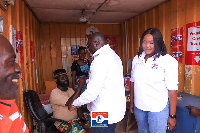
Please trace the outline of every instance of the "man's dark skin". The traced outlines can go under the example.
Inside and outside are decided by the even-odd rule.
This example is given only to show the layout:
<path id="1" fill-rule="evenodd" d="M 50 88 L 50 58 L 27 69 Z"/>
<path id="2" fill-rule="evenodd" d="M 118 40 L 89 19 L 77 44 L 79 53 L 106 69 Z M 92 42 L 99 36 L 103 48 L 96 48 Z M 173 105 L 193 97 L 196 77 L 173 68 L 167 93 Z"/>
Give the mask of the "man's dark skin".
<path id="1" fill-rule="evenodd" d="M 88 40 L 88 45 L 90 53 L 93 54 L 99 49 L 105 45 L 106 45 L 106 42 L 104 37 L 103 34 L 97 32 L 91 35 L 90 36 Z M 81 93 L 81 90 L 78 90 L 77 88 L 76 93 L 77 91 L 76 95 L 74 95 L 71 97 L 70 98 L 66 104 L 71 112 L 72 111 L 73 111 L 75 107 L 73 106 L 72 105 L 73 101 L 79 97 Z M 84 81 L 87 79 L 83 78 L 79 78 L 79 85 L 81 85 L 81 87 L 83 83 L 84 84 L 83 87 L 84 86 L 86 82 Z"/>
<path id="2" fill-rule="evenodd" d="M 189 114 L 190 114 L 196 117 L 200 116 L 200 109 L 196 107 L 192 106 L 185 106 L 185 108 L 189 109 L 188 115 Z"/>
<path id="3" fill-rule="evenodd" d="M 55 78 L 55 82 L 57 83 L 57 88 L 61 90 L 62 91 L 67 91 L 68 89 L 69 84 L 69 80 L 67 74 L 59 73 L 60 75 Z M 78 97 L 80 95 L 82 87 L 85 85 L 85 81 L 84 79 L 80 79 L 78 89 L 77 87 L 76 94 L 75 92 L 73 96 L 72 94 L 72 97 Z M 84 125 L 86 123 L 86 119 L 84 119 L 83 114 L 84 113 L 78 113 L 78 115 L 80 119 L 79 123 L 80 125 Z M 68 103 L 67 101 L 66 105 L 67 107 L 67 103 Z"/>
<path id="4" fill-rule="evenodd" d="M 81 93 L 81 89 L 86 83 L 86 79 L 82 77 L 81 76 L 78 80 L 78 87 L 76 91 L 69 99 L 66 104 L 67 107 L 68 105 L 69 110 L 72 111 L 74 111 L 72 110 L 76 107 L 72 107 L 72 104 L 75 99 L 79 97 Z"/>

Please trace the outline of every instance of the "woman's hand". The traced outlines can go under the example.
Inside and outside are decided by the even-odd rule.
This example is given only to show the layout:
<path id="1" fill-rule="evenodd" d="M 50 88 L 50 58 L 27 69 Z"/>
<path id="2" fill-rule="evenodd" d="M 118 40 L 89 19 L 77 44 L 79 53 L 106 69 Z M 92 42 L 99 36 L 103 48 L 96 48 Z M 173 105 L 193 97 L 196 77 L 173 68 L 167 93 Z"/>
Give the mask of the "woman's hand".
<path id="1" fill-rule="evenodd" d="M 133 113 L 134 113 L 134 107 L 133 103 L 130 103 L 130 112 Z"/>
<path id="2" fill-rule="evenodd" d="M 176 119 L 172 119 L 170 116 L 168 119 L 168 130 L 171 130 L 175 127 L 176 123 Z"/>
<path id="3" fill-rule="evenodd" d="M 131 82 L 130 80 L 130 112 L 133 113 L 134 113 L 134 101 L 133 103 L 134 99 L 133 101 L 134 97 L 134 82 Z"/>
<path id="4" fill-rule="evenodd" d="M 169 114 L 171 115 L 175 115 L 176 113 L 177 98 L 177 91 L 173 90 L 169 90 L 168 92 L 169 98 Z M 176 119 L 174 119 L 170 117 L 168 119 L 168 130 L 171 130 L 175 127 L 176 123 Z"/>

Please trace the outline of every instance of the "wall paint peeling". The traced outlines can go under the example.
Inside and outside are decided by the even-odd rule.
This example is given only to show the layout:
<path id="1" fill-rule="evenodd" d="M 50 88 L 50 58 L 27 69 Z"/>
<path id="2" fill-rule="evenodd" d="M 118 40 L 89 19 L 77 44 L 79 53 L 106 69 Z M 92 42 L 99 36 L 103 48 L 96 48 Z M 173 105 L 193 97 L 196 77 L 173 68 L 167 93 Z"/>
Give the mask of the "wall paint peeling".
<path id="1" fill-rule="evenodd" d="M 185 73 L 186 77 L 189 76 L 193 75 L 192 74 L 192 65 L 185 65 Z"/>
<path id="2" fill-rule="evenodd" d="M 191 87 L 192 85 L 192 65 L 185 65 L 185 82 L 184 91 L 190 94 L 192 93 Z"/>

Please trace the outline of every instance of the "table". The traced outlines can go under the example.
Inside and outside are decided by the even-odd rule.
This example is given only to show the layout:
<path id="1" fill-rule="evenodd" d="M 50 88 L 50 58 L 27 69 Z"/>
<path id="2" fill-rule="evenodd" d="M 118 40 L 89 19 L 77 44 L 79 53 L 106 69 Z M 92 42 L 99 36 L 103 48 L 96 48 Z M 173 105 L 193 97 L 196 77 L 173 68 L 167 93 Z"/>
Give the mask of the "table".
<path id="1" fill-rule="evenodd" d="M 188 113 L 189 110 L 185 108 L 185 106 L 190 105 L 200 108 L 200 97 L 185 93 L 181 92 L 177 94 L 184 96 L 181 98 L 177 98 L 177 109 L 176 113 L 177 117 L 176 120 L 176 124 L 175 128 L 171 131 L 167 131 L 167 133 L 200 133 L 200 117 L 195 117 L 189 114 Z"/>
<path id="2" fill-rule="evenodd" d="M 39 97 L 42 104 L 44 108 L 47 112 L 48 113 L 52 113 L 52 110 L 49 98 L 50 96 L 50 94 L 38 94 Z"/>

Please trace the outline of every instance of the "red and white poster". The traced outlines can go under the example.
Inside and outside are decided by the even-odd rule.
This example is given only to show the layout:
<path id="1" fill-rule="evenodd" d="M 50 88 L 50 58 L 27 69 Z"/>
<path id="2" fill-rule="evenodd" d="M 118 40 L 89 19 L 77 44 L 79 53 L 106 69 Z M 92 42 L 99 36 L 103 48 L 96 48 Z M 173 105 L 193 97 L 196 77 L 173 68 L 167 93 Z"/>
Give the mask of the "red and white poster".
<path id="1" fill-rule="evenodd" d="M 200 65 L 200 22 L 193 22 L 195 23 L 190 23 L 186 25 L 186 44 L 187 42 L 186 47 L 186 65 Z"/>
<path id="2" fill-rule="evenodd" d="M 116 35 L 105 35 L 106 43 L 109 44 L 109 45 L 118 55 L 118 36 Z"/>
<path id="3" fill-rule="evenodd" d="M 16 31 L 16 52 L 20 54 L 20 63 L 23 63 L 24 62 L 23 51 L 23 36 L 21 31 Z"/>
<path id="4" fill-rule="evenodd" d="M 172 53 L 172 57 L 173 57 L 180 63 L 182 63 L 183 47 L 183 28 L 175 28 L 177 29 L 172 29 L 171 32 L 171 41 Z"/>

